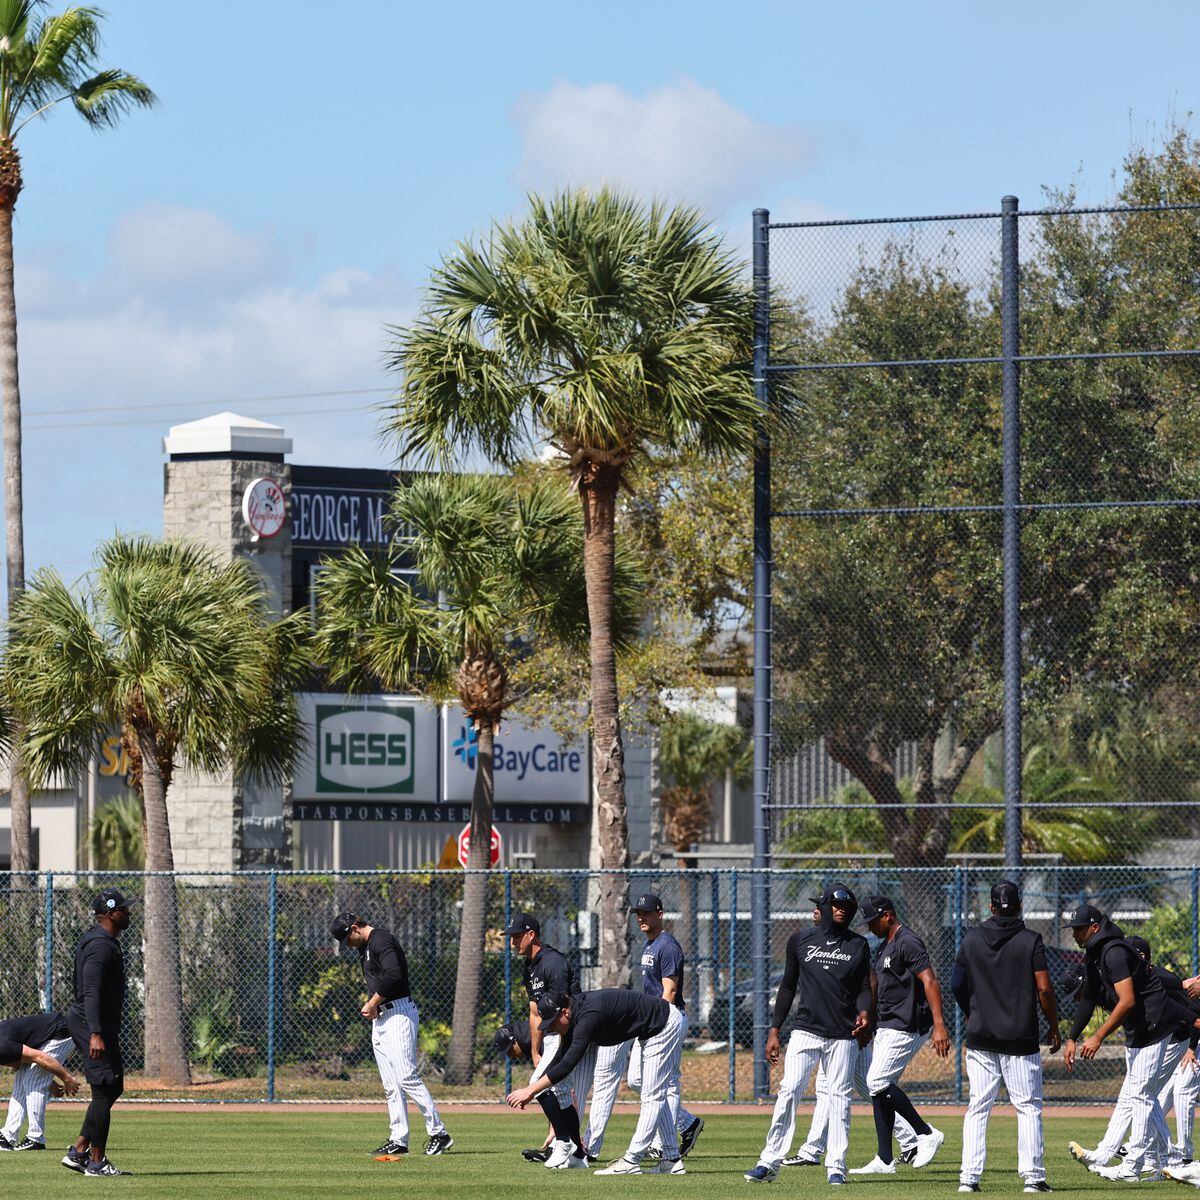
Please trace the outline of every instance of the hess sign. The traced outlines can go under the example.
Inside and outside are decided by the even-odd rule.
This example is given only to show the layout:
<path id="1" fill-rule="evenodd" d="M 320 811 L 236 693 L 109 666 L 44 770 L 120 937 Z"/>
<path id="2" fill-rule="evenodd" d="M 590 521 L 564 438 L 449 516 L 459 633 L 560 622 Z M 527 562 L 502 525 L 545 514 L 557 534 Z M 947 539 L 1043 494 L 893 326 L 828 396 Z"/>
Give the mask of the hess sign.
<path id="1" fill-rule="evenodd" d="M 468 823 L 460 832 L 457 839 L 459 864 L 465 869 L 468 865 L 471 841 L 470 827 Z M 500 861 L 502 839 L 499 830 L 493 825 L 491 831 L 490 863 L 492 867 L 496 867 Z"/>

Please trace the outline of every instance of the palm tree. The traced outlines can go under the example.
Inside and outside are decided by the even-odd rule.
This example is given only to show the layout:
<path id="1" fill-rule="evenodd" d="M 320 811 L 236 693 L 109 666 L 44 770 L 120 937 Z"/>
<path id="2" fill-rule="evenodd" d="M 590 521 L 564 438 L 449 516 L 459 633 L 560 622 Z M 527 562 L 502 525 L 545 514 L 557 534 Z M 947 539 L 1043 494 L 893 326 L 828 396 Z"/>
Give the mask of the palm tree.
<path id="1" fill-rule="evenodd" d="M 468 873 L 465 878 L 453 1026 L 445 1074 L 446 1083 L 469 1083 L 472 1076 L 484 947 L 494 789 L 493 766 L 494 736 L 507 709 L 515 702 L 510 673 L 534 639 L 550 639 L 568 649 L 584 645 L 587 629 L 581 556 L 582 530 L 575 507 L 562 489 L 544 478 L 523 485 L 506 476 L 422 478 L 398 492 L 392 515 L 411 540 L 381 556 L 357 548 L 329 561 L 319 575 L 317 652 L 335 684 L 420 690 L 436 698 L 457 697 L 477 738 Z M 632 630 L 640 580 L 632 565 L 620 560 L 616 582 L 617 642 Z M 420 589 L 411 588 L 396 571 L 404 551 L 413 556 Z"/>
<path id="2" fill-rule="evenodd" d="M 97 67 L 102 13 L 92 7 L 71 7 L 56 15 L 42 17 L 43 0 L 0 0 L 0 387 L 3 393 L 2 429 L 7 557 L 7 595 L 10 614 L 24 586 L 23 489 L 16 302 L 14 282 L 13 221 L 15 206 L 24 183 L 16 140 L 26 124 L 68 101 L 88 124 L 98 129 L 114 126 L 129 107 L 153 105 L 156 97 L 140 79 L 122 71 Z M 18 749 L 11 762 L 12 870 L 32 870 L 30 792 Z"/>
<path id="3" fill-rule="evenodd" d="M 116 726 L 135 755 L 145 813 L 147 871 L 163 873 L 175 870 L 166 796 L 179 765 L 209 774 L 232 769 L 238 777 L 280 783 L 293 762 L 299 732 L 292 693 L 307 680 L 306 613 L 273 620 L 259 573 L 241 558 L 222 564 L 210 551 L 181 542 L 117 536 L 99 547 L 96 569 L 76 592 L 51 569 L 37 572 L 15 606 L 4 667 L 5 691 L 23 729 L 23 751 L 32 782 L 40 784 L 53 775 L 82 771 L 109 730 Z M 176 1085 L 190 1082 L 180 983 L 176 884 L 170 874 L 152 874 L 145 879 L 146 1073 Z"/>
<path id="4" fill-rule="evenodd" d="M 403 374 L 402 390 L 388 422 L 407 455 L 443 462 L 474 451 L 508 465 L 545 440 L 556 449 L 580 497 L 584 518 L 583 558 L 589 620 L 594 779 L 602 869 L 600 888 L 602 984 L 620 983 L 628 961 L 627 869 L 629 860 L 623 743 L 619 715 L 613 602 L 618 494 L 634 463 L 651 451 L 695 449 L 718 457 L 750 454 L 761 414 L 748 372 L 752 306 L 742 267 L 688 206 L 648 205 L 606 189 L 531 198 L 527 217 L 495 228 L 477 245 L 462 245 L 433 273 L 423 313 L 414 326 L 398 331 L 392 362 Z"/>
<path id="5" fill-rule="evenodd" d="M 95 865 L 98 870 L 127 870 L 142 871 L 145 867 L 145 823 L 141 796 L 131 791 L 100 806 L 89 823 L 88 836 Z"/>

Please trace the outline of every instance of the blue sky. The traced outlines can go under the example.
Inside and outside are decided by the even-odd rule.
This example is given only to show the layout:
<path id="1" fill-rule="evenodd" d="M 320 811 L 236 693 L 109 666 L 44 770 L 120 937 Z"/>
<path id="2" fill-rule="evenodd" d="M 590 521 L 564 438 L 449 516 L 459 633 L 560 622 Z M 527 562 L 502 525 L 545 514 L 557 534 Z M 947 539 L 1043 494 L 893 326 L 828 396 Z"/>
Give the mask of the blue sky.
<path id="1" fill-rule="evenodd" d="M 765 203 L 777 219 L 992 209 L 1007 191 L 1036 206 L 1043 185 L 1077 183 L 1082 199 L 1105 200 L 1130 143 L 1151 140 L 1200 103 L 1195 57 L 1200 11 L 1193 3 L 799 4 L 478 2 L 436 5 L 364 0 L 346 6 L 277 0 L 200 7 L 171 0 L 107 0 L 105 61 L 142 74 L 162 99 L 157 110 L 132 114 L 118 131 L 96 136 L 66 111 L 22 134 L 26 181 L 16 225 L 25 437 L 27 557 L 31 567 L 51 563 L 71 578 L 85 570 L 94 544 L 116 528 L 161 531 L 162 437 L 170 424 L 230 408 L 284 424 L 296 441 L 294 462 L 387 466 L 392 449 L 378 440 L 370 395 L 250 402 L 258 397 L 387 387 L 384 326 L 412 316 L 423 276 L 447 246 L 520 207 L 525 190 L 602 179 L 700 204 L 737 244 L 746 244 L 750 209 Z"/>

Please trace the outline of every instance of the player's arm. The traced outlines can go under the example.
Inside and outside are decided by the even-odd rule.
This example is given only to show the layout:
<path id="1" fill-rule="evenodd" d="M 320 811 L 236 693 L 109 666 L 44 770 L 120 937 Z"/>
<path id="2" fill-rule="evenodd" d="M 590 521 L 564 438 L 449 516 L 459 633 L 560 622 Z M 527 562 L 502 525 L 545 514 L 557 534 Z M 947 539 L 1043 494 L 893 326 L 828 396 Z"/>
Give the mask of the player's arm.
<path id="1" fill-rule="evenodd" d="M 20 1060 L 21 1065 L 34 1065 L 40 1067 L 59 1080 L 66 1095 L 73 1095 L 78 1092 L 80 1085 L 78 1080 L 55 1058 L 38 1049 L 23 1045 Z"/>
<path id="2" fill-rule="evenodd" d="M 917 979 L 921 982 L 931 1011 L 933 1022 L 931 1041 L 937 1055 L 944 1058 L 948 1056 L 951 1046 L 949 1034 L 944 1018 L 943 1002 L 939 982 L 930 964 L 916 973 Z"/>
<path id="3" fill-rule="evenodd" d="M 795 999 L 799 973 L 799 958 L 797 944 L 798 935 L 794 933 L 787 943 L 785 969 L 776 998 L 765 1048 L 766 1057 L 772 1065 L 777 1064 L 780 1056 L 780 1042 L 779 1033 L 790 1012 Z"/>
<path id="4" fill-rule="evenodd" d="M 1061 1036 L 1059 1028 L 1056 997 L 1048 969 L 1041 969 L 1034 972 L 1035 987 L 1039 1003 L 1049 1025 L 1050 1033 L 1050 1051 L 1055 1054 L 1061 1045 Z"/>
<path id="5" fill-rule="evenodd" d="M 543 1036 L 540 1027 L 540 1018 L 535 1000 L 531 999 L 529 1003 L 530 1045 L 531 1059 L 535 1067 L 539 1064 L 542 1053 Z"/>
<path id="6" fill-rule="evenodd" d="M 90 1032 L 89 1057 L 93 1059 L 103 1058 L 107 1049 L 102 1033 L 101 994 L 106 956 L 97 948 L 97 944 L 94 940 L 88 947 L 80 972 L 80 980 L 86 1021 Z"/>
<path id="7" fill-rule="evenodd" d="M 683 961 L 682 952 L 669 942 L 660 955 L 659 962 L 663 992 L 663 999 L 674 1005 L 678 1000 L 683 968 Z"/>
<path id="8" fill-rule="evenodd" d="M 400 958 L 400 952 L 393 939 L 385 942 L 377 954 L 376 960 L 379 978 L 378 988 L 371 996 L 361 1010 L 361 1015 L 368 1020 L 374 1020 L 379 1014 L 380 1006 L 398 993 L 405 974 Z"/>
<path id="9" fill-rule="evenodd" d="M 856 1019 L 851 1031 L 861 1047 L 869 1040 L 877 1009 L 877 976 L 870 962 L 869 954 L 864 946 L 862 966 L 857 986 L 856 1009 Z M 850 986 L 855 986 L 853 979 Z"/>
<path id="10" fill-rule="evenodd" d="M 1108 1017 L 1096 1032 L 1087 1038 L 1078 1049 L 1079 1058 L 1093 1059 L 1106 1038 L 1123 1024 L 1124 1020 L 1133 1009 L 1136 1003 L 1134 986 L 1131 978 L 1114 980 L 1114 989 L 1117 995 L 1117 1002 Z"/>
<path id="11" fill-rule="evenodd" d="M 540 1078 L 523 1088 L 515 1090 L 506 1099 L 512 1108 L 524 1108 L 535 1096 L 553 1086 L 568 1076 L 583 1056 L 590 1043 L 594 1022 L 582 1018 L 561 1040 L 553 1062 Z"/>
<path id="12" fill-rule="evenodd" d="M 662 980 L 663 995 L 663 999 L 672 1004 L 676 1003 L 678 998 L 680 979 L 678 976 L 664 976 Z"/>

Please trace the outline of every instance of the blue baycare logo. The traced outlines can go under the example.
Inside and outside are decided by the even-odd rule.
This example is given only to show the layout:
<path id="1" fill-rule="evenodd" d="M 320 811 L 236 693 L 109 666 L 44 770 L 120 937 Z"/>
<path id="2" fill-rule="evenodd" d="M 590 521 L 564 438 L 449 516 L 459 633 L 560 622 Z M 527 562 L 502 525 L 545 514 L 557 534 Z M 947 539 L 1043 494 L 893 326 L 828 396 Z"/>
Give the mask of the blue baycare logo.
<path id="1" fill-rule="evenodd" d="M 498 737 L 493 744 L 493 771 L 513 774 L 518 781 L 524 780 L 527 774 L 578 774 L 583 768 L 583 756 L 579 750 L 563 748 L 554 749 L 540 741 L 529 749 L 506 749 L 502 740 Z M 461 725 L 459 736 L 451 742 L 451 750 L 470 770 L 476 767 L 478 756 L 478 735 L 473 726 Z"/>
<path id="2" fill-rule="evenodd" d="M 464 725 L 460 727 L 460 736 L 452 742 L 452 750 L 469 768 L 474 769 L 477 761 L 478 743 L 478 735 L 473 726 L 469 727 Z"/>

